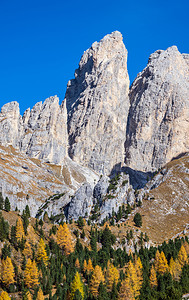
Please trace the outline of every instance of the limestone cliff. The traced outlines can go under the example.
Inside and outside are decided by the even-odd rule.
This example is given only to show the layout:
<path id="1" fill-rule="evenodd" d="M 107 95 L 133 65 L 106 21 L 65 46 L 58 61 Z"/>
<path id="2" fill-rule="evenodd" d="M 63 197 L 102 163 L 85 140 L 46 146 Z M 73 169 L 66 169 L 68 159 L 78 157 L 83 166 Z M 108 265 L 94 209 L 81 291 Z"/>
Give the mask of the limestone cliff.
<path id="1" fill-rule="evenodd" d="M 109 174 L 115 166 L 119 168 L 124 161 L 124 146 L 126 131 L 127 118 L 129 107 L 129 101 L 128 97 L 129 87 L 129 79 L 127 69 L 127 51 L 123 43 L 121 33 L 116 31 L 104 37 L 99 43 L 95 42 L 83 55 L 80 61 L 79 66 L 75 73 L 75 79 L 68 82 L 67 90 L 65 98 L 67 102 L 68 112 L 69 155 L 74 160 L 97 171 L 99 173 L 104 173 Z"/>
<path id="2" fill-rule="evenodd" d="M 0 144 L 6 147 L 6 146 L 10 145 L 31 157 L 58 164 L 62 163 L 64 158 L 67 154 L 68 137 L 67 134 L 67 113 L 65 101 L 60 107 L 58 97 L 54 96 L 46 99 L 44 103 L 38 102 L 31 110 L 27 109 L 23 115 L 23 117 L 20 116 L 19 105 L 17 102 L 6 103 L 2 108 L 0 115 Z"/>
<path id="3" fill-rule="evenodd" d="M 21 137 L 19 145 L 21 151 L 32 157 L 48 161 L 52 163 L 61 164 L 64 158 L 67 154 L 67 145 L 68 141 L 67 134 L 67 112 L 65 103 L 64 101 L 60 107 L 59 104 L 59 98 L 55 96 L 47 99 L 44 103 L 40 102 L 35 105 L 31 111 L 29 110 L 26 111 L 23 116 L 23 121 L 24 131 Z"/>
<path id="4" fill-rule="evenodd" d="M 178 50 L 176 46 L 173 46 L 164 51 L 159 50 L 151 55 L 147 66 L 137 77 L 132 85 L 130 92 L 130 99 L 131 105 L 129 113 L 127 130 L 126 151 L 126 162 L 128 166 L 136 170 L 145 171 L 155 171 L 173 158 L 181 154 L 189 151 L 189 83 L 188 60 L 188 55 L 182 55 Z"/>

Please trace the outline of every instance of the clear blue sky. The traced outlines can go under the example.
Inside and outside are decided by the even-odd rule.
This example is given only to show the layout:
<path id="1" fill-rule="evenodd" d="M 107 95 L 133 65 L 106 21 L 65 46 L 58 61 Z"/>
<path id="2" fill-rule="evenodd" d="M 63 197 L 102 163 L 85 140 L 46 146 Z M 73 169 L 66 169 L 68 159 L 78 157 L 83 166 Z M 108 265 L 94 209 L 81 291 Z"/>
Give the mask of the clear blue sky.
<path id="1" fill-rule="evenodd" d="M 123 35 L 124 41 L 129 53 L 128 58 L 128 67 L 131 83 L 136 76 L 146 65 L 150 54 L 158 49 L 165 49 L 170 46 L 177 45 L 180 52 L 189 53 L 189 0 L 176 1 L 164 0 L 149 1 L 141 0 L 130 1 L 124 0 L 110 1 L 102 0 L 90 1 L 38 0 L 26 0 L 22 1 L 16 0 L 0 0 L 0 107 L 7 102 L 16 101 L 20 102 L 21 114 L 27 108 L 32 106 L 38 101 L 44 101 L 47 97 L 57 94 L 63 101 L 68 80 L 74 77 L 74 72 L 84 51 L 95 41 L 99 41 L 105 35 L 119 29 Z"/>

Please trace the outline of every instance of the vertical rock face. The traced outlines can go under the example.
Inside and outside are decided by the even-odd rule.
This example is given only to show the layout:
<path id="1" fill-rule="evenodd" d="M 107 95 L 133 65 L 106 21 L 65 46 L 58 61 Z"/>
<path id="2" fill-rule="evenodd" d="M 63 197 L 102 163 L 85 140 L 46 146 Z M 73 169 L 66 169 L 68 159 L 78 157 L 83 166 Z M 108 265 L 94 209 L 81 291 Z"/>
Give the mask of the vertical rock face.
<path id="1" fill-rule="evenodd" d="M 7 104 L 2 107 L 0 115 L 0 144 L 4 146 L 12 145 L 14 147 L 29 156 L 53 163 L 61 163 L 67 154 L 68 137 L 67 134 L 67 113 L 65 101 L 59 107 L 59 100 L 57 96 L 46 99 L 44 103 L 40 102 L 35 105 L 31 110 L 27 109 L 22 118 L 20 115 L 19 106 L 17 102 L 12 102 Z"/>
<path id="2" fill-rule="evenodd" d="M 45 103 L 40 102 L 35 105 L 31 111 L 27 110 L 23 115 L 24 133 L 21 139 L 20 146 L 21 151 L 27 154 L 32 157 L 55 163 L 59 163 L 63 160 L 67 153 L 67 113 L 65 102 L 64 101 L 60 107 L 59 104 L 59 100 L 57 96 L 46 99 Z"/>
<path id="3" fill-rule="evenodd" d="M 75 79 L 68 82 L 67 90 L 65 98 L 67 102 L 68 112 L 69 156 L 77 162 L 78 162 L 95 170 L 99 173 L 104 173 L 109 174 L 113 168 L 119 167 L 124 161 L 124 146 L 126 131 L 127 118 L 129 107 L 128 90 L 129 92 L 129 79 L 127 69 L 127 51 L 123 43 L 121 33 L 116 31 L 111 34 L 104 37 L 99 43 L 95 42 L 90 49 L 84 52 L 78 67 L 75 73 Z"/>
<path id="4" fill-rule="evenodd" d="M 147 67 L 140 73 L 139 73 L 130 90 L 130 99 L 131 105 L 128 120 L 126 147 L 126 162 L 128 166 L 136 170 L 147 171 L 155 171 L 173 158 L 182 153 L 189 151 L 189 83 L 188 60 L 188 55 L 180 53 L 175 45 L 169 48 L 165 51 L 159 50 L 151 55 Z"/>
<path id="5" fill-rule="evenodd" d="M 21 119 L 19 107 L 19 104 L 16 102 L 11 102 L 6 104 L 1 108 L 0 117 L 0 133 L 1 131 L 0 138 L 0 144 L 4 146 L 12 145 L 13 147 L 17 147 L 18 141 L 22 127 L 21 124 L 22 124 Z"/>

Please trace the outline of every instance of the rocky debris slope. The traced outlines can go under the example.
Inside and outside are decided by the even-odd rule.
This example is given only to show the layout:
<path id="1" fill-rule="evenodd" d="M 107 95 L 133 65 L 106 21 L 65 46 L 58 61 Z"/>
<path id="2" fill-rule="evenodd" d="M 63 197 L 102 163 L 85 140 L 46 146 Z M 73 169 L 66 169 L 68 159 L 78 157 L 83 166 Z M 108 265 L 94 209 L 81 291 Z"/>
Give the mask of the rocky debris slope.
<path id="1" fill-rule="evenodd" d="M 6 146 L 10 145 L 31 157 L 58 164 L 62 162 L 67 153 L 68 144 L 67 129 L 67 113 L 65 101 L 60 107 L 58 97 L 54 96 L 46 99 L 44 103 L 38 102 L 32 109 L 28 109 L 24 112 L 23 117 L 20 116 L 19 105 L 17 102 L 6 103 L 1 109 L 0 118 L 0 129 L 1 135 L 0 140 L 0 144 L 6 147 Z"/>
<path id="2" fill-rule="evenodd" d="M 132 85 L 130 92 L 130 99 L 131 105 L 128 120 L 126 146 L 126 164 L 131 168 L 135 170 L 146 171 L 154 171 L 161 167 L 178 155 L 189 151 L 189 82 L 188 59 L 188 55 L 180 53 L 175 45 L 164 51 L 160 49 L 151 55 L 147 66 L 137 77 Z"/>
<path id="3" fill-rule="evenodd" d="M 75 161 L 91 168 L 101 174 L 109 174 L 113 168 L 119 168 L 124 161 L 124 147 L 127 118 L 129 107 L 129 100 L 128 96 L 129 88 L 129 79 L 127 69 L 127 51 L 123 43 L 121 33 L 116 31 L 104 37 L 99 43 L 95 42 L 88 50 L 84 52 L 79 64 L 79 68 L 75 72 L 75 79 L 68 82 L 68 84 L 65 98 L 67 102 L 68 112 L 69 155 Z"/>
<path id="4" fill-rule="evenodd" d="M 46 211 L 49 216 L 53 215 L 60 219 L 65 217 L 70 220 L 77 220 L 80 216 L 86 219 L 90 219 L 94 221 L 98 221 L 102 222 L 106 217 L 111 217 L 113 210 L 116 214 L 118 211 L 120 206 L 124 204 L 128 204 L 133 205 L 135 202 L 135 194 L 133 189 L 129 182 L 129 176 L 123 173 L 117 175 L 111 179 L 104 175 L 99 180 L 96 185 L 88 182 L 83 183 L 81 186 L 74 194 L 69 192 L 62 195 L 49 198 L 39 209 L 37 215 L 42 217 Z"/>
<path id="5" fill-rule="evenodd" d="M 0 189 L 5 199 L 6 195 L 9 198 L 13 211 L 16 207 L 22 211 L 28 203 L 32 216 L 35 216 L 40 206 L 44 203 L 46 199 L 56 194 L 59 201 L 54 201 L 54 210 L 48 214 L 59 214 L 58 208 L 64 206 L 60 198 L 60 194 L 72 195 L 73 196 L 76 190 L 85 182 L 89 182 L 93 188 L 98 180 L 98 176 L 87 168 L 80 166 L 68 158 L 65 158 L 63 166 L 45 163 L 40 160 L 29 157 L 16 151 L 12 146 L 6 147 L 0 146 Z M 66 203 L 70 202 L 71 198 Z"/>
<path id="6" fill-rule="evenodd" d="M 187 154 L 182 157 L 169 162 L 154 178 L 147 183 L 146 187 L 138 192 L 138 196 L 142 196 L 143 200 L 142 206 L 139 211 L 143 217 L 143 229 L 149 235 L 150 239 L 155 240 L 160 243 L 175 236 L 180 232 L 189 231 L 189 187 L 189 154 Z"/>

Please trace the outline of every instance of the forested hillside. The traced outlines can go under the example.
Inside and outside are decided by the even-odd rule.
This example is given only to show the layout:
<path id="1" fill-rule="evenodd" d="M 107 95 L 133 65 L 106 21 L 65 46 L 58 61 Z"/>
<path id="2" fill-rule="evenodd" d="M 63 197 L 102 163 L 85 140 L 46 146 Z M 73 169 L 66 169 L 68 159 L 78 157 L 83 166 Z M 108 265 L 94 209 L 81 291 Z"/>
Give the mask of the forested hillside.
<path id="1" fill-rule="evenodd" d="M 136 230 L 128 225 L 120 223 L 119 216 L 115 215 L 109 222 L 98 225 L 86 223 L 85 219 L 79 218 L 77 222 L 53 224 L 53 220 L 48 218 L 47 214 L 40 220 L 30 217 L 30 211 L 28 205 L 20 216 L 19 211 L 11 212 L 8 199 L 6 199 L 6 208 L 4 200 L 1 196 L 0 232 L 1 248 L 1 267 L 0 277 L 2 290 L 0 299 L 52 299 L 91 299 L 102 299 L 106 300 L 111 299 L 181 299 L 183 294 L 189 292 L 189 242 L 187 237 L 178 238 L 165 242 L 157 247 L 153 246 L 145 249 L 144 245 L 148 240 L 148 236 L 140 231 L 140 239 L 136 240 L 136 234 L 140 228 L 140 217 L 135 216 Z M 128 243 L 134 242 L 134 249 L 129 251 L 123 246 L 117 246 L 117 242 L 124 244 L 124 238 L 120 242 L 120 234 L 122 230 Z M 126 206 L 125 210 L 129 215 L 132 209 Z"/>

